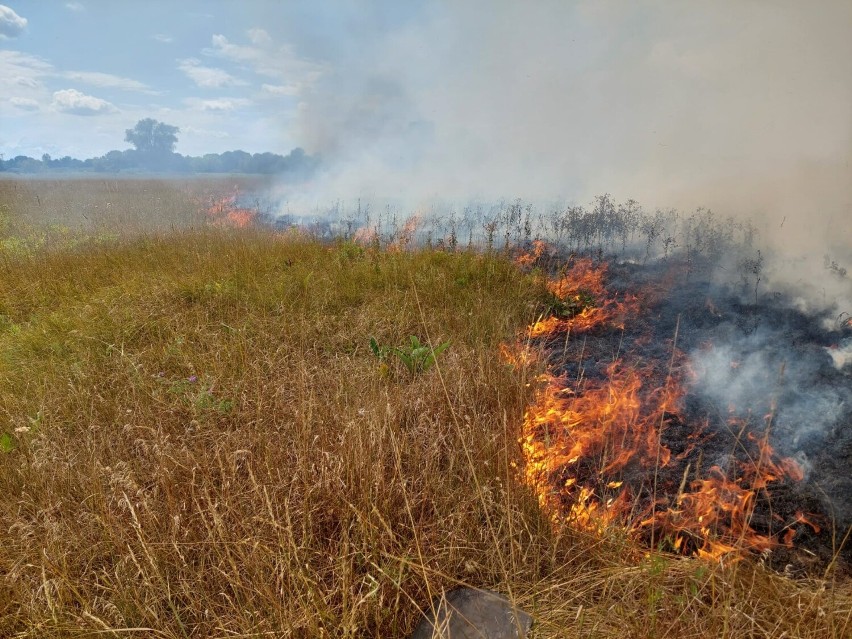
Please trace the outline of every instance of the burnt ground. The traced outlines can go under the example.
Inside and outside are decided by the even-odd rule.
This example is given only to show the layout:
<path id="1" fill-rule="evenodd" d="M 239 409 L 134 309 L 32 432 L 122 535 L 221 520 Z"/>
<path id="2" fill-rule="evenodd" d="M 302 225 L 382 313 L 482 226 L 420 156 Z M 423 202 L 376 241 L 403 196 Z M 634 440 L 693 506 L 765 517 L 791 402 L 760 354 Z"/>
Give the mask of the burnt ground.
<path id="1" fill-rule="evenodd" d="M 657 472 L 655 487 L 672 505 L 688 474 L 688 482 L 717 471 L 734 480 L 742 464 L 758 456 L 756 440 L 766 436 L 779 457 L 792 457 L 805 474 L 801 482 L 781 477 L 758 491 L 749 524 L 756 532 L 779 539 L 793 537 L 792 547 L 780 545 L 762 557 L 771 567 L 820 575 L 832 562 L 843 574 L 852 575 L 852 540 L 842 543 L 852 524 L 852 366 L 835 367 L 828 350 L 852 336 L 850 323 L 832 322 L 832 312 L 805 312 L 787 295 L 770 292 L 756 295 L 747 281 L 731 287 L 702 276 L 698 269 L 671 260 L 650 265 L 610 263 L 606 288 L 615 297 L 630 293 L 640 298 L 640 312 L 626 321 L 624 331 L 604 326 L 566 340 L 564 334 L 543 338 L 553 369 L 579 388 L 578 380 L 605 380 L 607 367 L 617 355 L 628 365 L 642 366 L 645 390 L 661 387 L 670 371 L 687 387 L 681 412 L 666 416 L 661 442 L 672 451 L 673 463 Z M 627 467 L 624 474 L 634 493 L 652 509 L 647 468 Z M 677 356 L 671 359 L 676 335 Z"/>

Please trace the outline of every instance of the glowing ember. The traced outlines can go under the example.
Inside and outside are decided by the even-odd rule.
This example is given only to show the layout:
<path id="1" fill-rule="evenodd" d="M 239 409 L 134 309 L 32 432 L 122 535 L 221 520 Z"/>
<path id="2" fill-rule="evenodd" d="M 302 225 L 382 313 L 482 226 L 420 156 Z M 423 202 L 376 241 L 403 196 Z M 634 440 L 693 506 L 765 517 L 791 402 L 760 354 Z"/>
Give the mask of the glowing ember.
<path id="1" fill-rule="evenodd" d="M 717 435 L 706 432 L 707 419 L 690 424 L 684 417 L 685 378 L 688 374 L 683 355 L 675 348 L 676 334 L 663 363 L 644 360 L 629 353 L 617 353 L 608 365 L 598 364 L 594 374 L 572 376 L 547 373 L 535 400 L 525 414 L 521 442 L 526 460 L 524 476 L 555 521 L 597 531 L 613 525 L 623 526 L 640 540 L 680 553 L 710 558 L 739 557 L 746 551 L 761 552 L 781 544 L 790 545 L 796 533 L 790 526 L 797 522 L 819 529 L 800 512 L 793 523 L 754 527 L 756 502 L 768 499 L 768 490 L 781 482 L 802 481 L 803 471 L 794 460 L 778 458 L 769 443 L 767 434 L 757 435 L 744 423 L 732 418 L 727 427 L 734 443 L 725 463 L 703 463 L 703 445 Z M 554 298 L 550 314 L 529 327 L 526 337 L 546 339 L 557 333 L 589 334 L 620 331 L 640 310 L 636 296 L 616 296 L 606 289 L 607 267 L 578 259 L 564 274 L 547 285 Z M 531 267 L 547 248 L 535 245 L 533 253 L 517 263 Z M 507 348 L 504 357 L 511 362 L 525 362 Z M 765 419 L 767 433 L 772 421 L 771 413 Z"/>

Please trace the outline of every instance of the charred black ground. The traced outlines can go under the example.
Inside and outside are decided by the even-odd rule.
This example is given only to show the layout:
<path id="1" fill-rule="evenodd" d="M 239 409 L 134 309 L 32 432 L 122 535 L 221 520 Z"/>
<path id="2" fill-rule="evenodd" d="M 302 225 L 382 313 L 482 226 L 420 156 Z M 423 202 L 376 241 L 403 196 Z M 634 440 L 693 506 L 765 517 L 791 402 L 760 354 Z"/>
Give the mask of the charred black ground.
<path id="1" fill-rule="evenodd" d="M 608 265 L 607 289 L 613 297 L 638 296 L 639 311 L 625 320 L 623 330 L 606 325 L 568 339 L 561 335 L 544 338 L 550 366 L 581 394 L 584 380 L 605 380 L 608 366 L 616 359 L 642 369 L 645 393 L 664 386 L 667 375 L 680 376 L 687 391 L 679 414 L 666 414 L 660 443 L 671 451 L 673 463 L 659 469 L 652 479 L 646 466 L 628 465 L 622 477 L 636 497 L 638 511 L 662 511 L 674 505 L 685 484 L 717 473 L 735 481 L 741 464 L 759 456 L 757 442 L 765 436 L 778 455 L 793 458 L 805 473 L 802 481 L 780 478 L 758 491 L 749 524 L 757 533 L 778 539 L 793 538 L 793 547 L 780 544 L 762 559 L 775 568 L 817 573 L 833 563 L 848 574 L 852 565 L 852 544 L 842 543 L 852 521 L 852 365 L 836 366 L 829 351 L 852 336 L 852 326 L 828 310 L 811 313 L 797 308 L 797 301 L 785 293 L 755 291 L 755 279 L 742 278 L 734 284 L 719 283 L 718 262 L 687 260 L 677 255 L 648 264 L 608 258 L 599 253 L 598 260 Z M 601 501 L 614 497 L 594 476 L 600 471 L 589 464 L 589 483 Z M 550 255 L 545 268 L 567 268 L 575 257 Z M 646 527 L 646 541 L 655 545 L 666 544 L 652 524 Z"/>

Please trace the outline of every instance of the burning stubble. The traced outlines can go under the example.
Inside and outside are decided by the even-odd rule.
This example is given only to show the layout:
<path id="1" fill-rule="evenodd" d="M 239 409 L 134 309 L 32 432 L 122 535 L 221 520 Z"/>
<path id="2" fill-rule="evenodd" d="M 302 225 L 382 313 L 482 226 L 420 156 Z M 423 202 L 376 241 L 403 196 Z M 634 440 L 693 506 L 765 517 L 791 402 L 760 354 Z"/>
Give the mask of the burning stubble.
<path id="1" fill-rule="evenodd" d="M 847 369 L 834 363 L 825 344 L 848 332 L 846 324 L 825 331 L 819 318 L 794 309 L 789 300 L 768 293 L 744 304 L 742 294 L 688 270 L 682 256 L 664 263 L 641 266 L 576 258 L 547 286 L 555 297 L 547 315 L 528 327 L 530 346 L 510 356 L 515 365 L 540 348 L 549 363 L 537 398 L 525 415 L 522 444 L 527 460 L 525 477 L 555 521 L 598 531 L 617 523 L 637 538 L 682 553 L 715 558 L 736 557 L 747 551 L 775 554 L 786 560 L 818 555 L 825 566 L 835 555 L 832 532 L 852 524 L 849 477 L 840 470 L 852 453 L 847 430 L 852 417 L 852 398 Z M 532 252 L 517 259 L 522 268 L 541 267 L 555 251 L 539 242 Z"/>

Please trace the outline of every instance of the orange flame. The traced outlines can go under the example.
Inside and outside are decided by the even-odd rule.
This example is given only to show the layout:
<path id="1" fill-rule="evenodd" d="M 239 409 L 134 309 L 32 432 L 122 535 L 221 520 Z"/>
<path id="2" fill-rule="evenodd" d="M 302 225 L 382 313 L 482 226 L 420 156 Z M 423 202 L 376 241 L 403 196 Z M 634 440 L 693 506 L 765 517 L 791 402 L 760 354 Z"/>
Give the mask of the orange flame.
<path id="1" fill-rule="evenodd" d="M 522 267 L 531 267 L 547 252 L 548 248 L 547 243 L 541 240 L 533 240 L 533 251 L 530 253 L 522 253 L 515 258 L 515 263 Z"/>
<path id="2" fill-rule="evenodd" d="M 539 360 L 538 355 L 527 344 L 520 344 L 512 346 L 505 343 L 500 343 L 500 356 L 503 361 L 518 370 L 525 369 L 537 364 Z"/>
<path id="3" fill-rule="evenodd" d="M 421 220 L 418 215 L 413 215 L 407 218 L 393 242 L 387 246 L 389 252 L 401 252 L 406 250 L 411 244 L 413 240 L 415 232 L 419 225 Z"/>
<path id="4" fill-rule="evenodd" d="M 235 186 L 231 194 L 216 198 L 206 207 L 205 212 L 211 224 L 215 226 L 235 228 L 245 228 L 253 226 L 257 220 L 258 214 L 256 210 L 236 206 L 237 200 L 239 196 L 239 189 Z"/>
<path id="5" fill-rule="evenodd" d="M 572 267 L 559 279 L 548 282 L 548 288 L 557 302 L 558 315 L 552 315 L 536 322 L 529 327 L 528 336 L 534 338 L 565 332 L 573 333 L 590 330 L 608 323 L 619 328 L 623 327 L 627 317 L 638 310 L 637 299 L 633 296 L 627 296 L 621 301 L 608 294 L 604 284 L 606 265 L 595 266 L 591 259 L 584 258 L 576 260 Z"/>
<path id="6" fill-rule="evenodd" d="M 353 237 L 353 241 L 358 244 L 365 247 L 373 245 L 374 243 L 378 241 L 378 233 L 376 229 L 372 227 L 362 227 L 357 229 Z"/>
<path id="7" fill-rule="evenodd" d="M 521 440 L 525 460 L 524 477 L 555 521 L 599 532 L 612 524 L 623 526 L 634 535 L 653 541 L 665 541 L 677 552 L 715 559 L 748 551 L 760 551 L 791 541 L 795 533 L 788 530 L 781 540 L 758 533 L 750 524 L 758 494 L 780 479 L 802 480 L 803 472 L 793 459 L 778 459 L 767 438 L 748 434 L 739 444 L 749 452 L 749 461 L 737 464 L 732 479 L 718 466 L 712 466 L 705 477 L 688 482 L 691 467 L 687 464 L 678 491 L 667 485 L 668 496 L 657 483 L 658 474 L 665 470 L 670 478 L 674 464 L 682 465 L 701 440 L 703 424 L 685 437 L 683 452 L 674 457 L 661 438 L 672 419 L 680 420 L 681 401 L 685 394 L 678 377 L 690 371 L 674 365 L 656 389 L 652 380 L 661 378 L 653 368 L 630 367 L 618 359 L 607 367 L 603 379 L 585 380 L 572 389 L 566 378 L 550 374 L 543 376 L 544 385 L 525 414 Z M 546 337 L 562 331 L 583 331 L 598 327 L 624 328 L 624 321 L 639 311 L 637 297 L 627 296 L 620 302 L 605 289 L 606 268 L 580 259 L 560 278 L 547 284 L 561 314 L 543 318 L 527 328 L 529 338 Z M 683 356 L 675 350 L 671 363 L 680 362 Z M 798 521 L 814 526 L 802 514 Z"/>

